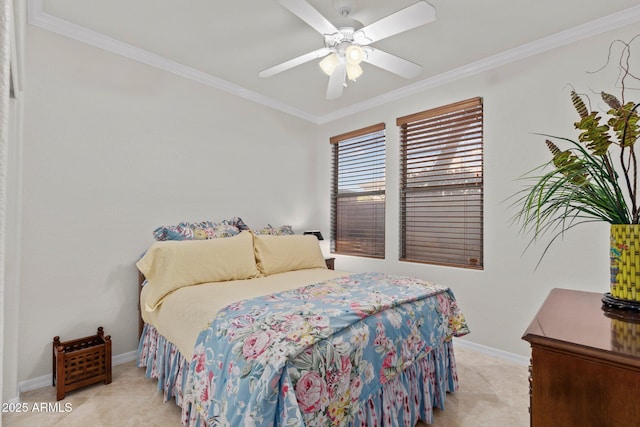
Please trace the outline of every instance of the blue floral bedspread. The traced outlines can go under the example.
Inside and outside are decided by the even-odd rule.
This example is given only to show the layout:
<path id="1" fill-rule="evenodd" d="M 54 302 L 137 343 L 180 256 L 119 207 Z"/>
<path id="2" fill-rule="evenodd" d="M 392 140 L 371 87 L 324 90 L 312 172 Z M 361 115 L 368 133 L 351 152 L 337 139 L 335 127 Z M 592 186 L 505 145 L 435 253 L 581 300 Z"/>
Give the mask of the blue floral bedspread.
<path id="1" fill-rule="evenodd" d="M 220 311 L 205 330 L 198 337 L 188 372 L 185 397 L 210 425 L 231 426 L 288 426 L 345 425 L 355 418 L 359 399 L 371 395 L 375 390 L 453 336 L 462 336 L 469 332 L 464 318 L 450 289 L 414 278 L 393 276 L 380 273 L 365 273 L 346 276 L 294 290 L 237 302 Z"/>

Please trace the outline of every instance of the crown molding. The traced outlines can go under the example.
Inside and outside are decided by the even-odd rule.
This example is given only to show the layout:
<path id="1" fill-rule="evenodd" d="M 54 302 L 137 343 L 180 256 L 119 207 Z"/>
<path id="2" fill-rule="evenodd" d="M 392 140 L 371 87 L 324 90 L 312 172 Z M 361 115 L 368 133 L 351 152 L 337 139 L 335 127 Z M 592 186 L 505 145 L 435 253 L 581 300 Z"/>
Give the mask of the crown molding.
<path id="1" fill-rule="evenodd" d="M 433 88 L 467 77 L 477 74 L 569 44 L 640 21 L 640 5 L 630 8 L 534 41 L 508 50 L 421 81 L 350 106 L 317 118 L 320 125 L 375 107 Z"/>
<path id="2" fill-rule="evenodd" d="M 325 115 L 314 115 L 277 100 L 150 52 L 119 41 L 99 33 L 48 14 L 43 9 L 43 0 L 28 0 L 28 23 L 33 25 L 126 57 L 180 76 L 215 88 L 316 124 L 325 124 L 411 95 L 474 75 L 578 41 L 640 21 L 640 5 L 624 10 L 517 47 L 403 87 L 335 111 Z"/>
<path id="3" fill-rule="evenodd" d="M 28 0 L 28 20 L 30 24 L 41 28 L 88 44 L 171 73 L 252 101 L 314 123 L 318 122 L 317 117 L 289 105 L 214 76 L 191 67 L 184 65 L 148 51 L 117 40 L 76 24 L 66 21 L 44 12 L 43 7 L 43 0 Z"/>

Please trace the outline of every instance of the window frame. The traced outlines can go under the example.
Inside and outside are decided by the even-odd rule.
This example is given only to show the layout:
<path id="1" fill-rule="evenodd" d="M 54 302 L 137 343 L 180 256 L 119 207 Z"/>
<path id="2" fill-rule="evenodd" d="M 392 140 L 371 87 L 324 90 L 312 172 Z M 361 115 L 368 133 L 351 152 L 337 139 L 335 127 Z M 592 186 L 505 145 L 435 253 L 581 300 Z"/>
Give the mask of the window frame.
<path id="1" fill-rule="evenodd" d="M 484 270 L 484 131 L 482 98 L 477 97 L 401 117 L 396 120 L 400 135 L 400 195 L 399 259 L 403 261 Z M 459 228 L 436 226 L 452 219 Z M 458 165 L 455 171 L 450 172 L 453 159 Z M 446 169 L 437 163 L 449 163 Z M 461 147 L 468 150 L 458 155 Z M 407 214 L 412 208 L 415 213 Z M 460 167 L 468 163 L 468 167 Z"/>
<path id="2" fill-rule="evenodd" d="M 330 142 L 332 149 L 331 213 L 331 243 L 330 250 L 332 254 L 348 255 L 380 259 L 385 259 L 385 224 L 386 202 L 386 123 L 379 123 L 367 127 L 331 137 Z M 339 214 L 347 209 L 358 208 L 357 204 L 349 203 L 349 198 L 353 198 L 356 194 L 360 197 L 370 198 L 374 202 L 368 206 L 360 207 L 358 213 L 365 211 L 366 220 L 375 225 L 372 229 L 362 226 L 362 220 L 355 222 L 359 225 L 350 231 L 355 234 L 373 231 L 359 239 L 352 237 L 346 238 L 346 217 Z M 339 187 L 341 179 L 348 179 L 355 184 L 362 184 L 366 186 L 376 187 L 382 183 L 382 188 L 347 193 Z M 341 176 L 341 160 L 348 163 L 353 171 L 354 164 L 361 173 L 355 178 L 352 171 L 348 178 L 346 173 Z M 353 154 L 354 149 L 368 149 L 367 156 L 364 160 Z M 372 173 L 371 183 L 361 176 Z M 381 203 L 376 203 L 375 197 L 382 197 Z M 345 201 L 342 207 L 340 203 L 341 199 Z M 372 167 L 362 169 L 368 165 Z M 380 206 L 382 210 L 380 215 Z"/>

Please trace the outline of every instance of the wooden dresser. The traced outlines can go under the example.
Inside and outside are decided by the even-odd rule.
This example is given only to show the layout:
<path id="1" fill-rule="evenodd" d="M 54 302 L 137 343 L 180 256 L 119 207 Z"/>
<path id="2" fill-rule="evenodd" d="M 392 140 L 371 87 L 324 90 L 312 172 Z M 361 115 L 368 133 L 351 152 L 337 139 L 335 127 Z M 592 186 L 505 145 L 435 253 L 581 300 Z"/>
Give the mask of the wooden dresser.
<path id="1" fill-rule="evenodd" d="M 602 294 L 553 288 L 522 338 L 530 343 L 532 351 L 530 373 L 530 406 L 531 426 L 594 427 L 613 427 L 640 426 L 640 323 L 634 319 L 603 312 L 601 302 Z"/>

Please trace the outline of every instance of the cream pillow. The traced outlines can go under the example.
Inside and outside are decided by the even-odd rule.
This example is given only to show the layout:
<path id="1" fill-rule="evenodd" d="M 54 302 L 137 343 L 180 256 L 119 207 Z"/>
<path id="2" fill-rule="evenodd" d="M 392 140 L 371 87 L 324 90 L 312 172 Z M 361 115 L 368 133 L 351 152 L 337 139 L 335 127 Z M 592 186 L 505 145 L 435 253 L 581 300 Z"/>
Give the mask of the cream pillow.
<path id="1" fill-rule="evenodd" d="M 256 265 L 251 232 L 243 232 L 233 237 L 204 240 L 164 241 L 155 242 L 143 257 L 135 264 L 147 279 L 147 286 L 145 307 L 147 311 L 153 311 L 159 306 L 167 295 L 181 287 L 204 283 L 246 279 L 258 277 L 260 273 Z"/>
<path id="2" fill-rule="evenodd" d="M 282 272 L 314 268 L 327 268 L 323 255 L 316 237 L 312 235 L 286 235 L 282 236 L 268 235 L 255 235 L 254 239 L 255 255 L 258 268 L 264 275 L 270 275 Z"/>

